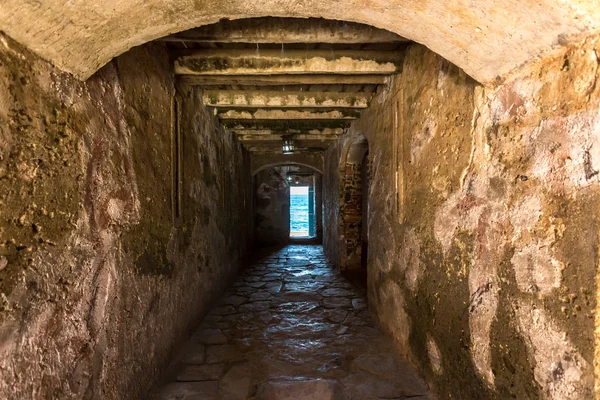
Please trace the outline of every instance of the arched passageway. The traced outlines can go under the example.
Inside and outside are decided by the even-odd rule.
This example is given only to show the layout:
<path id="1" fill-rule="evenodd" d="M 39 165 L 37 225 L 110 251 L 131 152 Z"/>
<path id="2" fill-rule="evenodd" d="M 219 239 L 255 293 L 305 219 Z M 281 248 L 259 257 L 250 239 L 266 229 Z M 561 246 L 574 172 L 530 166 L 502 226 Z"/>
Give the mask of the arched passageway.
<path id="1" fill-rule="evenodd" d="M 348 141 L 342 153 L 340 165 L 340 183 L 339 218 L 340 262 L 339 266 L 343 270 L 357 270 L 363 272 L 366 278 L 366 257 L 368 238 L 367 232 L 368 228 L 367 216 L 368 210 L 368 140 L 361 135 Z"/>
<path id="2" fill-rule="evenodd" d="M 41 398 L 142 399 L 167 366 L 173 350 L 186 341 L 206 314 L 189 367 L 177 380 L 174 396 L 194 396 L 205 390 L 220 399 L 234 392 L 242 398 L 279 390 L 323 389 L 331 397 L 377 387 L 382 398 L 419 396 L 428 390 L 407 390 L 398 372 L 415 368 L 440 396 L 459 398 L 530 398 L 570 400 L 598 397 L 600 349 L 597 264 L 600 151 L 599 10 L 595 1 L 525 1 L 516 6 L 510 1 L 415 2 L 406 0 L 340 1 L 208 1 L 80 2 L 7 0 L 0 9 L 0 302 L 0 398 Z M 323 250 L 336 267 L 367 264 L 368 312 L 363 294 L 341 279 L 316 247 L 288 247 L 244 268 L 256 240 L 256 177 L 284 164 L 293 169 L 309 167 L 322 174 Z"/>
<path id="3" fill-rule="evenodd" d="M 285 154 L 272 153 L 274 154 L 269 154 L 253 157 L 251 163 L 252 171 L 252 175 L 255 175 L 264 169 L 279 165 L 296 165 L 306 167 L 312 169 L 316 172 L 323 174 L 323 155 L 319 153 L 312 153 L 284 155 Z"/>
<path id="4" fill-rule="evenodd" d="M 253 175 L 254 187 L 254 234 L 255 243 L 260 247 L 287 244 L 293 238 L 315 239 L 311 242 L 322 243 L 322 173 L 310 167 L 296 164 L 280 164 L 266 166 L 260 169 Z M 293 187 L 302 187 L 307 189 L 306 204 L 302 204 L 302 218 L 307 220 L 301 224 L 294 224 L 295 220 L 299 217 L 292 204 L 293 196 L 291 192 Z M 302 225 L 302 233 L 294 232 L 294 225 Z"/>
<path id="5" fill-rule="evenodd" d="M 514 2 L 485 0 L 475 5 L 468 1 L 452 2 L 435 1 L 426 5 L 409 0 L 374 0 L 365 4 L 362 0 L 346 1 L 291 1 L 261 0 L 250 3 L 242 0 L 235 0 L 224 3 L 213 0 L 192 1 L 158 0 L 130 3 L 119 2 L 81 3 L 75 7 L 62 0 L 34 3 L 12 0 L 5 2 L 0 14 L 0 22 L 5 33 L 63 69 L 86 79 L 113 58 L 133 47 L 173 33 L 227 19 L 252 18 L 271 16 L 294 18 L 310 17 L 363 23 L 387 30 L 424 45 L 460 67 L 480 82 L 493 82 L 497 76 L 502 77 L 523 64 L 549 53 L 556 47 L 599 30 L 600 11 L 594 1 L 527 1 L 520 4 L 517 11 Z"/>

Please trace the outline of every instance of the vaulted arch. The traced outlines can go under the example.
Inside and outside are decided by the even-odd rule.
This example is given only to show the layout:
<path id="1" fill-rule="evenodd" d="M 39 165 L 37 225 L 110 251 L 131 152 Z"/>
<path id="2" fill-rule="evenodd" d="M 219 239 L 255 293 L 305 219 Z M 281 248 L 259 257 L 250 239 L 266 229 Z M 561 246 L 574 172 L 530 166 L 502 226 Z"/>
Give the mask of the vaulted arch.
<path id="1" fill-rule="evenodd" d="M 323 171 L 323 155 L 319 153 L 299 153 L 288 155 L 274 153 L 266 155 L 253 156 L 251 162 L 251 167 L 252 175 L 255 175 L 262 170 L 269 167 L 280 165 L 302 165 L 311 168 L 322 175 Z"/>
<path id="2" fill-rule="evenodd" d="M 508 0 L 482 0 L 475 3 L 467 0 L 442 1 L 382 0 L 338 0 L 326 1 L 258 0 L 250 2 L 243 0 L 171 0 L 80 2 L 75 5 L 65 0 L 36 1 L 6 0 L 0 10 L 0 28 L 7 34 L 57 66 L 84 80 L 113 58 L 133 47 L 172 33 L 216 22 L 223 18 L 233 19 L 268 16 L 305 18 L 309 17 L 324 18 L 363 23 L 385 29 L 422 44 L 454 63 L 478 81 L 485 83 L 506 75 L 525 63 L 550 52 L 556 47 L 600 30 L 600 10 L 594 0 L 575 0 L 556 2 L 551 0 L 515 2 Z"/>

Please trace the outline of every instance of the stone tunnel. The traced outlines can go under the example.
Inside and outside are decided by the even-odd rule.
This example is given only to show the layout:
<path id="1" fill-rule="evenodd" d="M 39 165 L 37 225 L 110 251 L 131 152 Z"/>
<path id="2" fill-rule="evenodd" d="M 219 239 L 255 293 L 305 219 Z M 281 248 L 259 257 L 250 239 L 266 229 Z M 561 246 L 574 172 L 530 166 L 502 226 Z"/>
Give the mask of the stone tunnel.
<path id="1" fill-rule="evenodd" d="M 239 399 L 365 400 L 370 399 L 600 399 L 599 211 L 600 201 L 600 6 L 596 0 L 527 1 L 289 0 L 164 0 L 95 2 L 3 0 L 0 15 L 0 399 L 146 399 L 150 400 Z M 310 232 L 295 238 L 290 191 L 298 186 L 308 187 Z"/>

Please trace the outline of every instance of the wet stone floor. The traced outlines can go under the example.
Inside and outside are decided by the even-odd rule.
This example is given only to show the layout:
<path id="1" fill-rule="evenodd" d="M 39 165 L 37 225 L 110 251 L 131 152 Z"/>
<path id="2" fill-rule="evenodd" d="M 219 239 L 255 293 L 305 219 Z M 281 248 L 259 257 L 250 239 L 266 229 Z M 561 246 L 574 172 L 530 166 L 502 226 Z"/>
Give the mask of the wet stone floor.
<path id="1" fill-rule="evenodd" d="M 282 400 L 289 399 L 319 400 L 374 399 L 402 399 L 423 400 L 432 398 L 426 386 L 408 363 L 394 353 L 391 341 L 376 328 L 367 308 L 365 293 L 351 284 L 328 264 L 320 246 L 302 245 L 291 245 L 267 255 L 244 270 L 232 287 L 225 293 L 219 304 L 208 313 L 195 333 L 170 366 L 164 382 L 153 390 L 149 398 L 153 400 L 248 399 Z"/>

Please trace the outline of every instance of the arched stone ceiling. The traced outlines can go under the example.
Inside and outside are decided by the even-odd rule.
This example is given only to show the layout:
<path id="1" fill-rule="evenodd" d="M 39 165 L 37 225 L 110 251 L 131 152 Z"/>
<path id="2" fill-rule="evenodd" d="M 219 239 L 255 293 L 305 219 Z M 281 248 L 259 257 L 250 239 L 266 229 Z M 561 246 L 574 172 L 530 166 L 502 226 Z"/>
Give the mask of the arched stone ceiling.
<path id="1" fill-rule="evenodd" d="M 172 33 L 215 22 L 223 18 L 235 19 L 266 16 L 285 17 L 318 17 L 364 23 L 392 31 L 402 36 L 423 44 L 465 70 L 470 76 L 483 83 L 492 81 L 498 76 L 504 76 L 525 63 L 546 53 L 560 45 L 598 31 L 600 22 L 600 8 L 597 0 L 334 0 L 107 0 L 100 1 L 79 0 L 3 0 L 0 6 L 0 29 L 44 58 L 84 80 L 113 58 L 132 47 Z"/>

